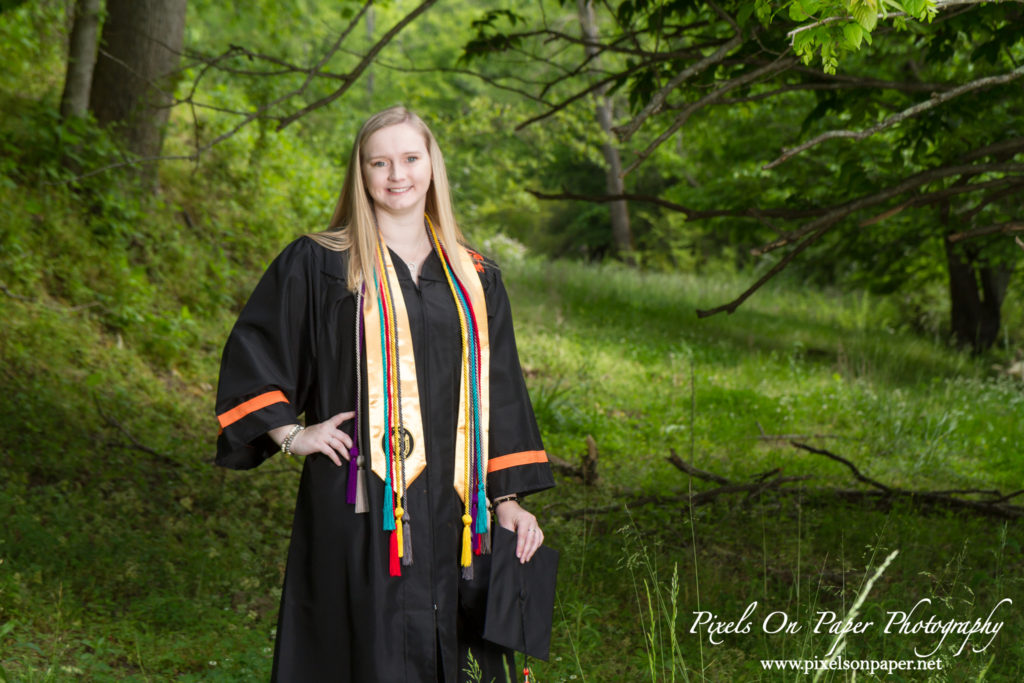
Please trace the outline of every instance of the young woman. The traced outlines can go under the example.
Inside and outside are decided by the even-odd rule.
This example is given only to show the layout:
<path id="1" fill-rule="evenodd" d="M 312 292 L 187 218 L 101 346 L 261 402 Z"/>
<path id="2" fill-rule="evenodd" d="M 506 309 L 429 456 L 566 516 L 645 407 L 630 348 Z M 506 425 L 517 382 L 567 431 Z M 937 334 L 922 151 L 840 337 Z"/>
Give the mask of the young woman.
<path id="1" fill-rule="evenodd" d="M 253 468 L 278 451 L 304 457 L 278 624 L 272 679 L 289 683 L 463 681 L 471 658 L 481 668 L 483 681 L 515 680 L 509 651 L 482 639 L 491 528 L 495 522 L 517 534 L 516 557 L 527 563 L 544 539 L 535 517 L 519 505 L 518 497 L 554 485 L 519 365 L 507 295 L 497 267 L 465 247 L 453 213 L 444 161 L 434 137 L 419 116 L 395 106 L 367 119 L 356 138 L 341 195 L 328 231 L 296 239 L 272 262 L 240 315 L 224 349 L 217 400 L 219 465 L 238 469 Z"/>

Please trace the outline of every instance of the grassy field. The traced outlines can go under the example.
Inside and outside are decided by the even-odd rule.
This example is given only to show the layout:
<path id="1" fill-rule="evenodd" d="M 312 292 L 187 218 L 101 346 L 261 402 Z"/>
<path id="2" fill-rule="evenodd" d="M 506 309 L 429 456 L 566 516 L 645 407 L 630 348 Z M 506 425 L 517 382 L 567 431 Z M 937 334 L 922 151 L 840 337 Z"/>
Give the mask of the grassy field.
<path id="1" fill-rule="evenodd" d="M 844 465 L 762 435 L 789 435 L 852 460 L 864 474 L 892 487 L 918 490 L 1020 488 L 1024 438 L 1024 394 L 1020 383 L 993 372 L 990 359 L 971 359 L 897 330 L 884 303 L 865 296 L 808 292 L 784 283 L 758 295 L 733 316 L 697 320 L 693 309 L 720 302 L 742 289 L 744 281 L 683 276 L 640 276 L 621 269 L 530 262 L 506 268 L 515 289 L 522 352 L 533 375 L 532 389 L 551 452 L 576 460 L 588 433 L 598 442 L 600 487 L 571 484 L 537 501 L 553 528 L 552 543 L 564 550 L 557 634 L 560 659 L 537 669 L 543 680 L 752 680 L 798 680 L 803 674 L 763 671 L 759 659 L 824 659 L 834 636 L 813 632 L 824 611 L 843 617 L 886 556 L 899 551 L 866 596 L 857 620 L 874 624 L 848 636 L 842 655 L 849 659 L 918 659 L 939 644 L 935 636 L 883 632 L 892 612 L 909 611 L 921 598 L 929 598 L 908 621 L 984 619 L 1004 597 L 1020 605 L 1023 569 L 1018 523 L 902 504 L 889 507 L 845 500 L 824 489 L 861 489 Z M 931 658 L 941 660 L 941 670 L 894 673 L 891 680 L 1019 680 L 1023 671 L 1019 613 L 1005 602 L 992 620 L 1006 620 L 1004 630 L 984 652 L 959 651 L 963 639 L 948 638 Z M 685 495 L 692 483 L 665 459 L 672 449 L 699 468 L 741 483 L 778 468 L 784 476 L 807 476 L 793 495 L 726 496 L 692 511 L 679 501 L 624 507 L 628 499 Z M 756 601 L 749 633 L 717 636 L 715 646 L 691 631 L 697 610 L 713 612 L 717 621 L 734 622 Z M 771 633 L 786 620 L 800 628 L 796 633 Z M 854 680 L 850 674 L 834 671 L 822 680 Z M 694 480 L 695 491 L 717 486 Z"/>

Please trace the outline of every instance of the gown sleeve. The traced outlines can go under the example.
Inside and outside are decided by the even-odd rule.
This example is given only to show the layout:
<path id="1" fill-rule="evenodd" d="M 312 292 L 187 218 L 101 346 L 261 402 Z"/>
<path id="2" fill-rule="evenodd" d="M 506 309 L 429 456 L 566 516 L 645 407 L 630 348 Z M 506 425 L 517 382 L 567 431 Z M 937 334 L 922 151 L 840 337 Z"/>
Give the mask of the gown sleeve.
<path id="1" fill-rule="evenodd" d="M 269 266 L 244 307 L 229 336 L 222 355 L 216 402 L 216 412 L 221 431 L 218 436 L 216 464 L 233 469 L 249 469 L 257 466 L 279 449 L 267 434 L 268 430 L 297 422 L 310 393 L 314 360 L 312 306 L 315 268 L 313 242 L 306 238 L 300 238 L 287 247 Z"/>
<path id="2" fill-rule="evenodd" d="M 498 269 L 487 261 L 482 274 L 487 308 L 490 345 L 490 448 L 487 479 L 488 493 L 491 499 L 514 493 L 526 494 L 553 487 L 554 481 L 527 390 L 517 351 L 509 300 Z"/>

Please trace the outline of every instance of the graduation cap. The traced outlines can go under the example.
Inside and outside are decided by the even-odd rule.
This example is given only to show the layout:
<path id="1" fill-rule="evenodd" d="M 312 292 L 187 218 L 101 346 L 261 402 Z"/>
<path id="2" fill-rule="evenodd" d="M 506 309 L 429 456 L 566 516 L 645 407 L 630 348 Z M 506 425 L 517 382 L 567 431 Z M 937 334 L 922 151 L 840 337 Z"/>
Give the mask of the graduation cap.
<path id="1" fill-rule="evenodd" d="M 552 548 L 542 545 L 528 562 L 522 564 L 515 554 L 517 539 L 515 533 L 495 524 L 492 533 L 492 555 L 485 623 L 483 635 L 484 639 L 539 659 L 548 660 L 559 553 Z"/>

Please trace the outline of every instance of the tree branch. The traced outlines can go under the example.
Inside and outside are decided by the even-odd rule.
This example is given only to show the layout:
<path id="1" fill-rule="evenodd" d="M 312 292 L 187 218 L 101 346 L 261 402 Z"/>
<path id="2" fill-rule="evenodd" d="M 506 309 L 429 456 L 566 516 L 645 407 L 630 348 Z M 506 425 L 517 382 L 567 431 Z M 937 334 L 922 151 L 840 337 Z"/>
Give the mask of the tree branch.
<path id="1" fill-rule="evenodd" d="M 799 254 L 815 242 L 840 220 L 858 210 L 883 202 L 908 190 L 936 179 L 953 175 L 976 174 L 989 171 L 998 172 L 1024 172 L 1024 164 L 992 164 L 943 167 L 920 173 L 878 193 L 862 197 L 839 206 L 788 235 L 751 252 L 757 256 L 792 243 L 798 239 L 802 240 L 764 275 L 731 302 L 711 309 L 697 309 L 698 318 L 704 318 L 724 311 L 731 314 L 748 298 L 787 266 Z"/>
<path id="2" fill-rule="evenodd" d="M 511 78 L 534 85 L 538 84 L 509 75 L 491 76 L 468 69 L 449 67 L 431 67 L 425 68 L 407 67 L 396 64 L 391 64 L 377 60 L 374 65 L 383 68 L 398 71 L 404 73 L 448 73 L 473 77 L 498 89 L 514 93 L 528 99 L 549 107 L 554 105 L 540 97 L 526 90 L 501 83 L 498 79 Z"/>
<path id="3" fill-rule="evenodd" d="M 731 481 L 719 475 L 704 471 L 691 465 L 683 460 L 674 450 L 670 448 L 670 456 L 667 458 L 668 462 L 685 473 L 703 480 L 724 485 L 732 485 Z"/>
<path id="4" fill-rule="evenodd" d="M 889 117 L 866 129 L 858 131 L 842 130 L 827 131 L 800 145 L 786 150 L 776 159 L 762 166 L 763 171 L 773 169 L 787 160 L 827 140 L 834 139 L 843 139 L 862 140 L 896 124 L 942 104 L 962 95 L 983 88 L 1008 83 L 1024 75 L 1024 65 L 1005 74 L 977 79 L 930 98 Z"/>
<path id="5" fill-rule="evenodd" d="M 971 151 L 963 155 L 961 159 L 965 161 L 970 161 L 987 156 L 996 156 L 1000 157 L 1008 155 L 1012 156 L 1024 151 L 1024 137 L 1007 138 L 1000 141 Z"/>
<path id="6" fill-rule="evenodd" d="M 894 493 L 894 489 L 864 475 L 860 471 L 854 464 L 845 458 L 824 449 L 820 449 L 795 441 L 790 441 L 794 447 L 827 457 L 843 464 L 849 469 L 857 480 L 867 484 L 888 494 Z"/>
<path id="7" fill-rule="evenodd" d="M 973 207 L 969 210 L 958 215 L 957 220 L 961 222 L 970 222 L 986 207 L 1006 197 L 1014 197 L 1019 194 L 1024 187 L 1024 179 L 1018 180 L 1011 177 L 1002 179 L 1010 181 L 1006 187 L 989 193 L 980 199 L 977 205 Z"/>
<path id="8" fill-rule="evenodd" d="M 953 84 L 936 82 L 900 82 L 888 81 L 864 76 L 838 73 L 834 74 L 825 73 L 818 69 L 800 64 L 793 67 L 794 72 L 813 76 L 817 79 L 823 79 L 833 82 L 845 83 L 855 86 L 877 89 L 888 89 L 906 92 L 943 92 L 957 86 Z"/>
<path id="9" fill-rule="evenodd" d="M 920 186 L 942 178 L 959 175 L 972 176 L 989 172 L 1018 173 L 1024 172 L 1024 164 L 998 163 L 996 164 L 962 164 L 926 170 L 909 177 L 898 183 L 875 194 L 865 195 L 832 208 L 820 220 L 833 216 L 838 220 L 858 210 L 873 206 Z M 752 255 L 760 255 L 787 245 L 817 229 L 817 222 L 812 222 L 781 238 L 751 251 Z M 963 186 L 966 187 L 981 187 L 982 183 L 977 186 Z"/>
<path id="10" fill-rule="evenodd" d="M 717 64 L 725 58 L 730 51 L 742 44 L 742 35 L 736 35 L 724 43 L 712 54 L 699 60 L 677 74 L 650 99 L 646 106 L 627 124 L 613 128 L 620 141 L 627 142 L 635 132 L 650 116 L 659 112 L 669 93 L 676 89 L 680 84 L 694 75 L 702 72 L 710 66 Z"/>
<path id="11" fill-rule="evenodd" d="M 825 220 L 827 216 L 811 223 L 819 224 L 819 227 L 787 254 L 770 270 L 731 302 L 711 309 L 697 309 L 698 318 L 708 317 L 724 311 L 731 314 L 748 298 L 777 274 L 786 268 L 795 257 L 819 239 L 840 217 L 836 217 L 832 220 Z"/>
<path id="12" fill-rule="evenodd" d="M 779 58 L 772 63 L 725 82 L 720 87 L 684 108 L 669 127 L 643 150 L 637 154 L 634 160 L 624 169 L 622 176 L 627 175 L 634 170 L 650 156 L 655 150 L 685 124 L 689 117 L 698 110 L 720 99 L 727 92 L 757 79 L 764 75 L 785 70 L 797 62 L 795 57 Z"/>
<path id="13" fill-rule="evenodd" d="M 948 235 L 946 239 L 951 243 L 959 242 L 968 239 L 987 235 L 998 234 L 1007 234 L 1015 232 L 1024 232 L 1024 221 L 1010 221 L 1002 223 L 986 226 Z"/>
<path id="14" fill-rule="evenodd" d="M 827 209 L 764 209 L 753 207 L 742 209 L 727 209 L 705 210 L 695 209 L 652 195 L 633 193 L 626 193 L 610 195 L 597 195 L 576 193 L 564 191 L 559 193 L 547 193 L 527 188 L 526 191 L 538 199 L 545 200 L 572 200 L 596 203 L 606 203 L 625 200 L 649 203 L 685 214 L 687 220 L 696 220 L 721 217 L 749 217 L 758 219 L 769 218 L 798 219 L 822 215 Z"/>
<path id="15" fill-rule="evenodd" d="M 712 503 L 723 495 L 735 493 L 746 493 L 748 498 L 769 490 L 778 489 L 784 484 L 810 480 L 814 477 L 807 475 L 778 477 L 750 483 L 732 483 L 712 489 L 691 494 L 685 493 L 674 495 L 656 495 L 636 497 L 624 502 L 598 508 L 575 508 L 561 513 L 562 518 L 572 518 L 594 514 L 601 514 L 622 510 L 623 506 L 638 506 L 650 504 L 683 503 L 694 507 Z"/>
<path id="16" fill-rule="evenodd" d="M 348 73 L 346 82 L 332 93 L 281 119 L 277 127 L 278 132 L 305 115 L 332 102 L 345 93 L 358 79 L 361 74 L 370 64 L 381 50 L 406 26 L 435 4 L 438 0 L 424 0 L 417 7 L 407 14 L 376 42 L 359 63 Z M 336 44 L 340 45 L 340 40 L 344 38 L 344 34 Z M 326 60 L 326 55 L 321 64 Z M 362 11 L 366 11 L 365 5 Z"/>
<path id="17" fill-rule="evenodd" d="M 809 496 L 824 496 L 854 501 L 871 501 L 889 503 L 901 499 L 938 507 L 962 510 L 1009 519 L 1024 518 L 1024 506 L 1011 504 L 1010 500 L 1024 495 L 1024 489 L 1005 494 L 994 489 L 961 489 L 918 491 L 888 486 L 863 474 L 857 466 L 848 459 L 833 452 L 793 441 L 792 446 L 826 457 L 842 464 L 849 470 L 856 480 L 869 486 L 870 490 L 839 488 L 814 488 L 783 486 L 790 483 L 806 481 L 815 478 L 811 475 L 795 476 L 780 476 L 782 468 L 776 468 L 756 476 L 753 483 L 738 483 L 716 474 L 699 469 L 685 462 L 672 450 L 668 461 L 687 475 L 719 485 L 715 488 L 698 492 L 688 491 L 679 494 L 635 496 L 628 500 L 607 506 L 583 509 L 575 508 L 563 512 L 562 516 L 568 518 L 619 511 L 625 506 L 636 506 L 652 504 L 684 504 L 695 506 L 711 503 L 726 494 L 746 493 L 745 500 L 771 489 L 782 495 L 799 495 L 802 501 L 807 501 Z M 983 501 L 959 497 L 969 495 L 985 496 Z"/>
<path id="18" fill-rule="evenodd" d="M 795 35 L 801 32 L 825 25 L 841 21 L 846 21 L 853 20 L 853 16 L 838 16 L 828 17 L 812 23 L 800 26 L 790 31 L 785 35 L 792 41 Z M 976 5 L 984 3 L 991 2 L 991 0 L 935 0 L 935 10 L 941 10 L 950 7 L 969 5 Z M 880 12 L 879 17 L 883 19 L 912 16 L 904 12 Z M 1023 2 L 1024 0 L 1005 0 L 1008 1 Z"/>
<path id="19" fill-rule="evenodd" d="M 620 72 L 612 74 L 593 83 L 540 114 L 536 115 L 517 125 L 514 130 L 519 131 L 532 124 L 547 118 L 562 110 L 582 98 L 620 79 L 627 77 L 636 72 L 641 71 L 664 60 L 660 58 L 638 63 Z M 545 94 L 552 85 L 563 79 L 561 77 L 544 86 L 540 95 Z M 588 56 L 583 63 L 568 76 L 577 75 L 584 65 L 592 59 Z"/>
<path id="20" fill-rule="evenodd" d="M 856 479 L 877 489 L 887 497 L 894 498 L 898 497 L 918 500 L 950 507 L 966 509 L 1007 518 L 1018 518 L 1024 516 L 1024 507 L 1006 504 L 1009 500 L 1022 494 L 1024 490 L 1005 495 L 997 491 L 970 490 L 966 491 L 916 491 L 890 487 L 866 476 L 849 460 L 832 452 L 794 441 L 790 443 L 794 447 L 827 457 L 843 464 L 849 469 Z M 980 501 L 953 497 L 955 493 L 981 494 L 994 496 L 994 500 Z"/>
<path id="21" fill-rule="evenodd" d="M 861 222 L 859 227 L 867 227 L 898 214 L 908 208 L 936 203 L 952 196 L 975 192 L 982 189 L 1010 185 L 1011 189 L 1017 187 L 1021 184 L 1015 176 L 1011 176 L 970 184 L 959 184 L 950 186 L 937 191 L 916 196 L 894 207 L 887 209 L 883 212 Z"/>
<path id="22" fill-rule="evenodd" d="M 108 441 L 107 446 L 136 450 L 145 453 L 151 456 L 156 460 L 177 469 L 186 464 L 172 457 L 162 453 L 142 443 L 136 438 L 116 419 L 108 415 L 103 411 L 97 397 L 96 404 L 97 411 L 107 424 L 119 431 L 128 439 L 129 443 L 125 443 Z"/>
<path id="23" fill-rule="evenodd" d="M 731 105 L 758 101 L 768 99 L 787 92 L 837 90 L 865 89 L 870 86 L 852 84 L 840 82 L 832 82 L 830 83 L 795 83 L 786 85 L 770 90 L 747 96 L 721 99 L 715 104 L 724 105 Z"/>

